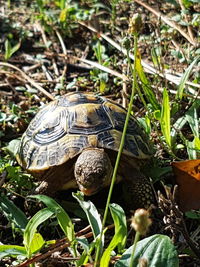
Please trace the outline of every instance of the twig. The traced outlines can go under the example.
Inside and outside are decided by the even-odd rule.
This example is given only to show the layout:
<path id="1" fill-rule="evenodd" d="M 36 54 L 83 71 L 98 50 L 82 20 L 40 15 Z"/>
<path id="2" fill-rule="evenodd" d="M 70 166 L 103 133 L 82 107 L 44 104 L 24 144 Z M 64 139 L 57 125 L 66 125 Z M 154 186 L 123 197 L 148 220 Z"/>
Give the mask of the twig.
<path id="1" fill-rule="evenodd" d="M 54 97 L 43 88 L 37 83 L 27 75 L 21 70 L 17 67 L 11 64 L 4 62 L 0 62 L 0 66 L 8 67 L 16 70 L 19 72 L 20 72 L 20 73 L 23 77 L 24 78 L 30 83 L 37 89 L 50 99 L 53 100 L 54 100 Z"/>
<path id="2" fill-rule="evenodd" d="M 94 67 L 111 74 L 123 80 L 123 81 L 127 81 L 129 80 L 127 76 L 109 68 L 102 65 L 96 62 L 89 60 L 70 55 L 69 57 L 73 59 L 77 60 L 89 65 L 90 66 Z M 190 88 L 187 89 L 190 91 L 191 95 L 187 94 L 184 93 L 184 96 L 187 97 L 200 99 L 199 93 L 194 90 L 194 89 L 190 87 Z M 172 82 L 176 80 L 181 79 L 181 75 L 180 77 L 175 76 L 171 74 L 164 74 L 171 77 L 170 79 Z M 200 84 L 196 84 L 191 82 L 186 82 L 186 84 L 193 86 L 200 89 Z M 47 56 L 54 56 L 54 53 L 52 52 L 46 52 Z M 178 93 L 175 90 L 169 89 L 170 93 L 174 94 Z M 59 54 L 55 54 L 59 57 L 67 57 L 63 54 L 57 53 Z M 162 87 L 160 90 L 161 91 L 163 91 Z M 180 82 L 175 83 L 178 85 L 179 83 Z M 163 74 L 162 77 L 164 77 Z M 131 58 L 131 53 L 130 56 Z M 156 74 L 156 69 L 155 72 Z M 152 73 L 151 71 L 150 73 Z"/>
<path id="3" fill-rule="evenodd" d="M 123 79 L 121 80 L 127 81 L 129 80 L 128 77 L 123 74 L 120 73 L 116 71 L 102 65 L 96 62 L 81 58 L 73 56 L 70 56 L 73 58 L 77 60 L 85 63 L 91 66 L 99 69 L 106 72 L 111 74 L 117 77 Z"/>
<path id="4" fill-rule="evenodd" d="M 47 51 L 49 51 L 49 47 L 47 39 L 46 34 L 43 28 L 39 23 L 38 21 L 36 24 L 37 27 L 40 31 L 41 32 L 43 41 L 46 47 Z M 52 61 L 53 61 L 53 65 L 54 71 L 56 76 L 59 76 L 59 72 L 55 61 L 55 58 L 53 58 Z"/>
<path id="5" fill-rule="evenodd" d="M 29 265 L 39 261 L 48 257 L 52 254 L 57 251 L 63 250 L 65 248 L 70 246 L 70 242 L 66 242 L 66 240 L 64 240 L 64 242 L 57 247 L 53 248 L 55 249 L 50 250 L 47 252 L 43 254 L 35 255 L 37 256 L 30 258 L 32 259 L 29 259 L 21 264 L 17 265 L 17 267 L 25 267 Z"/>
<path id="6" fill-rule="evenodd" d="M 177 74 L 177 76 L 174 75 L 168 72 L 170 71 L 166 70 L 165 70 L 164 74 L 161 72 L 157 70 L 151 65 L 145 62 L 143 61 L 145 60 L 141 60 L 142 65 L 147 73 L 160 75 L 159 76 L 166 79 L 174 84 L 179 85 L 180 83 L 181 78 L 182 74 Z M 109 43 L 114 47 L 125 55 L 126 55 L 126 49 L 124 49 L 121 45 L 117 43 L 106 35 L 102 33 L 99 33 L 97 34 Z M 84 26 L 88 28 L 90 30 L 96 33 L 97 33 L 97 30 L 93 27 L 81 21 L 79 21 L 79 24 Z M 193 83 L 189 82 L 186 82 L 187 85 L 190 85 L 194 87 L 200 88 L 200 85 L 198 84 Z M 130 53 L 130 57 L 133 61 L 134 59 L 134 58 L 133 54 Z M 191 88 L 188 89 L 193 90 L 193 94 L 196 95 L 195 91 Z"/>
<path id="7" fill-rule="evenodd" d="M 186 12 L 186 10 L 183 4 L 182 0 L 178 0 L 178 1 L 183 12 L 183 14 L 187 23 L 188 23 L 187 30 L 188 28 L 188 33 L 192 41 L 195 42 L 195 41 L 191 25 L 189 25 L 189 21 L 188 16 Z"/>
<path id="8" fill-rule="evenodd" d="M 164 187 L 166 192 L 167 197 L 166 198 L 161 194 L 159 193 L 158 197 L 158 201 L 160 209 L 161 209 L 165 216 L 164 217 L 164 221 L 167 226 L 166 228 L 169 228 L 171 231 L 173 235 L 175 230 L 176 231 L 181 232 L 185 239 L 187 243 L 191 249 L 200 260 L 200 250 L 198 247 L 197 249 L 197 244 L 191 239 L 186 227 L 182 212 L 180 211 L 178 206 L 176 202 L 178 186 L 176 185 L 174 188 L 173 194 L 167 186 Z"/>
<path id="9" fill-rule="evenodd" d="M 151 12 L 171 27 L 175 29 L 186 39 L 193 45 L 195 46 L 198 44 L 193 40 L 195 39 L 191 39 L 190 35 L 189 37 L 188 35 L 181 27 L 174 22 L 169 19 L 168 18 L 168 17 L 164 15 L 159 11 L 156 10 L 143 1 L 137 0 L 133 0 L 140 5 L 141 5 Z"/>
<path id="10" fill-rule="evenodd" d="M 36 262 L 43 260 L 48 257 L 52 255 L 55 252 L 60 251 L 70 246 L 70 243 L 67 238 L 64 238 L 57 240 L 56 243 L 47 248 L 43 252 L 38 254 L 18 265 L 15 267 L 25 267 Z M 76 233 L 76 237 L 80 237 L 82 236 L 86 238 L 89 238 L 93 236 L 93 234 L 92 232 L 84 233 L 91 229 L 91 228 L 92 227 L 88 226 Z M 109 229 L 110 229 L 114 228 L 114 224 L 112 224 L 106 227 Z M 77 258 L 74 258 L 74 260 L 77 260 Z M 129 221 L 131 220 L 126 220 Z M 85 233 L 84 235 L 82 234 Z"/>

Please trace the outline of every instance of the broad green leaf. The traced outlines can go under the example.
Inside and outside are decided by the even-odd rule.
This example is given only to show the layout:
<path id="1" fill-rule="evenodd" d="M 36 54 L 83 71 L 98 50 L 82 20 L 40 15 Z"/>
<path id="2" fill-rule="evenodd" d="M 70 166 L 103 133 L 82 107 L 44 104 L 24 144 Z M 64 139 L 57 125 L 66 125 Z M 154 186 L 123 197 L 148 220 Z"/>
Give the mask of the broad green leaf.
<path id="1" fill-rule="evenodd" d="M 200 211 L 198 210 L 193 210 L 185 212 L 186 217 L 187 217 L 191 219 L 198 219 L 199 221 L 200 217 Z"/>
<path id="2" fill-rule="evenodd" d="M 149 102 L 150 103 L 151 103 L 154 110 L 159 110 L 160 108 L 160 107 L 159 103 L 158 103 L 154 93 L 151 88 L 151 84 L 148 80 L 144 72 L 141 62 L 141 57 L 138 51 L 138 56 L 137 54 L 135 65 L 136 63 L 136 70 L 139 77 L 142 83 L 142 85 L 143 91 L 145 95 Z"/>
<path id="3" fill-rule="evenodd" d="M 105 89 L 106 89 L 106 85 L 105 81 L 101 80 L 100 81 L 100 88 L 99 89 L 100 93 L 104 93 Z"/>
<path id="4" fill-rule="evenodd" d="M 199 137 L 200 126 L 199 123 L 198 111 L 197 109 L 199 108 L 200 103 L 198 103 L 199 105 L 197 106 L 198 105 L 193 105 L 193 107 L 187 112 L 185 116 L 186 116 L 186 119 L 189 124 L 192 131 L 195 137 Z"/>
<path id="5" fill-rule="evenodd" d="M 198 144 L 196 147 L 196 142 L 198 142 L 199 134 L 199 123 L 198 112 L 197 112 L 200 105 L 200 100 L 196 99 L 195 101 L 189 109 L 185 114 L 185 115 L 179 118 L 173 125 L 171 132 L 171 136 L 172 144 L 175 144 L 177 134 L 181 132 L 182 128 L 184 127 L 186 123 L 189 123 L 191 129 L 193 133 L 195 140 L 195 144 L 192 143 L 190 144 L 188 149 L 190 156 L 191 160 L 193 157 L 195 160 L 195 147 L 198 151 Z M 189 142 L 185 137 L 181 135 L 181 137 L 187 148 Z"/>
<path id="6" fill-rule="evenodd" d="M 28 222 L 28 219 L 27 219 L 25 214 L 10 200 L 5 196 L 1 195 L 3 196 L 0 196 L 0 208 L 6 217 L 8 217 L 20 230 L 24 231 L 25 228 Z"/>
<path id="7" fill-rule="evenodd" d="M 26 251 L 25 247 L 21 246 L 13 245 L 0 245 L 0 259 L 8 256 L 12 257 L 16 257 L 20 255 L 22 256 L 26 256 Z"/>
<path id="8" fill-rule="evenodd" d="M 100 267 L 109 266 L 110 260 L 110 256 L 112 251 L 118 246 L 118 250 L 120 254 L 126 245 L 127 231 L 126 216 L 123 209 L 117 204 L 113 204 L 115 203 L 109 205 L 109 206 L 113 220 L 114 220 L 115 229 L 115 233 L 109 245 L 103 254 L 100 263 Z"/>
<path id="9" fill-rule="evenodd" d="M 158 120 L 162 119 L 161 118 L 161 110 L 155 110 L 153 114 L 155 119 Z"/>
<path id="10" fill-rule="evenodd" d="M 193 141 L 189 141 L 184 137 L 182 135 L 182 139 L 184 140 L 186 147 L 188 155 L 188 158 L 191 159 L 197 159 L 197 153 L 199 153 L 200 152 L 199 149 L 196 148 L 196 143 L 198 143 L 198 141 L 195 141 L 198 139 L 193 139 Z"/>
<path id="11" fill-rule="evenodd" d="M 176 141 L 177 134 L 183 127 L 187 122 L 186 118 L 184 117 L 186 116 L 183 116 L 179 118 L 173 125 L 171 132 L 171 141 L 173 145 L 177 142 Z"/>
<path id="12" fill-rule="evenodd" d="M 141 124 L 147 134 L 150 135 L 151 131 L 151 121 L 148 116 L 143 117 L 145 118 L 138 118 L 139 123 Z"/>
<path id="13" fill-rule="evenodd" d="M 194 140 L 195 149 L 196 149 L 199 154 L 200 151 L 200 139 L 197 137 L 195 137 Z"/>
<path id="14" fill-rule="evenodd" d="M 13 139 L 13 140 L 9 142 L 8 146 L 6 148 L 11 155 L 15 157 L 19 149 L 20 141 L 20 139 Z"/>
<path id="15" fill-rule="evenodd" d="M 90 244 L 89 244 L 87 239 L 84 237 L 78 237 L 77 240 L 78 242 L 86 252 L 89 252 L 90 246 Z"/>
<path id="16" fill-rule="evenodd" d="M 164 88 L 163 95 L 163 100 L 161 112 L 161 117 L 160 121 L 162 134 L 164 135 L 166 142 L 169 147 L 171 147 L 171 143 L 170 122 L 170 108 L 168 92 L 167 92 L 166 88 Z"/>
<path id="17" fill-rule="evenodd" d="M 6 119 L 7 116 L 6 113 L 0 111 L 0 123 L 3 123 Z"/>
<path id="18" fill-rule="evenodd" d="M 180 99 L 181 101 L 183 94 L 183 93 L 185 86 L 186 83 L 193 68 L 196 63 L 199 59 L 198 57 L 194 59 L 194 60 L 186 70 L 184 74 L 183 74 L 181 79 L 180 82 L 177 92 L 176 97 L 176 99 Z"/>
<path id="19" fill-rule="evenodd" d="M 68 10 L 69 9 L 65 8 L 61 10 L 59 18 L 60 22 L 65 22 L 67 17 Z"/>
<path id="20" fill-rule="evenodd" d="M 125 248 L 127 236 L 127 229 L 126 216 L 124 210 L 117 204 L 113 204 L 115 203 L 109 205 L 109 206 L 113 220 L 114 220 L 115 228 L 115 234 L 118 233 L 118 235 L 121 234 L 121 238 L 118 244 L 118 252 L 121 253 L 124 248 Z M 121 229 L 120 231 L 118 230 Z"/>
<path id="21" fill-rule="evenodd" d="M 44 246 L 45 242 L 42 236 L 40 235 L 42 234 L 36 233 L 35 233 L 33 237 L 32 241 L 30 245 L 30 249 L 29 247 L 31 254 L 32 254 L 38 251 Z"/>
<path id="22" fill-rule="evenodd" d="M 95 246 L 95 242 L 93 242 L 90 244 L 89 245 L 88 240 L 84 237 L 78 237 L 77 240 L 78 242 L 84 250 L 81 254 L 80 258 L 77 262 L 77 266 L 83 266 L 88 263 L 89 258 L 91 253 Z"/>
<path id="23" fill-rule="evenodd" d="M 177 267 L 179 266 L 179 262 L 177 252 L 169 237 L 165 235 L 156 234 L 156 235 L 151 236 L 142 240 L 137 243 L 137 245 L 135 253 L 134 262 L 132 267 L 139 267 L 139 261 L 140 259 L 144 259 L 147 263 L 147 267 L 161 267 L 165 266 L 170 267 Z M 131 245 L 122 256 L 118 262 L 113 266 L 115 267 L 125 267 L 129 266 L 132 249 Z"/>
<path id="24" fill-rule="evenodd" d="M 76 193 L 72 193 L 73 197 L 77 200 L 82 208 L 86 214 L 88 220 L 90 224 L 93 234 L 95 238 L 100 234 L 102 228 L 102 224 L 101 221 L 100 216 L 96 208 L 92 202 L 90 201 L 84 201 L 84 198 L 82 193 L 80 192 Z"/>
<path id="25" fill-rule="evenodd" d="M 164 179 L 162 178 L 168 175 L 172 175 L 172 167 L 170 166 L 164 167 L 160 167 L 157 165 L 153 166 L 149 164 L 148 164 L 144 166 L 143 171 L 145 175 L 151 177 L 153 183 L 157 182 L 158 181 Z"/>
<path id="26" fill-rule="evenodd" d="M 60 9 L 64 9 L 66 5 L 68 2 L 67 0 L 60 0 L 59 3 L 59 5 Z"/>
<path id="27" fill-rule="evenodd" d="M 70 242 L 74 241 L 75 239 L 74 226 L 70 218 L 63 208 L 53 199 L 45 195 L 33 195 L 35 196 L 30 196 L 31 198 L 35 198 L 42 202 L 50 209 L 54 212 L 57 218 L 59 224 L 61 228 Z"/>
<path id="28" fill-rule="evenodd" d="M 116 231 L 109 245 L 105 251 L 104 252 L 101 258 L 100 263 L 100 267 L 108 267 L 110 264 L 110 259 L 111 253 L 115 248 L 116 247 L 117 247 L 122 240 L 123 228 L 124 227 L 120 226 L 117 229 L 117 233 Z"/>
<path id="29" fill-rule="evenodd" d="M 32 256 L 31 255 L 31 244 L 35 234 L 38 226 L 51 217 L 55 212 L 48 208 L 44 208 L 36 213 L 29 221 L 24 232 L 24 244 L 27 251 L 28 257 Z"/>

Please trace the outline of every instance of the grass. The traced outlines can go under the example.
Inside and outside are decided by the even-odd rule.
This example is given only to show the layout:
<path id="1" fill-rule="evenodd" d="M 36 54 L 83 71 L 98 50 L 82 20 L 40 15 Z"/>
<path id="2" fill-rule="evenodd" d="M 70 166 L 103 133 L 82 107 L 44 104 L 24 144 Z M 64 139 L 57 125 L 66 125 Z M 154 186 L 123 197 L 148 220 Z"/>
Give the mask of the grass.
<path id="1" fill-rule="evenodd" d="M 1 239 L 5 241 L 0 246 L 0 256 L 4 265 L 25 263 L 33 266 L 39 260 L 50 259 L 50 255 L 56 251 L 63 253 L 67 250 L 70 256 L 67 264 L 74 264 L 78 266 L 91 263 L 95 266 L 109 266 L 111 261 L 115 266 L 135 266 L 141 258 L 146 258 L 150 267 L 156 264 L 163 266 L 178 266 L 178 256 L 187 251 L 187 257 L 193 263 L 200 259 L 192 254 L 191 240 L 177 241 L 173 246 L 171 238 L 185 230 L 170 221 L 169 229 L 173 226 L 176 230 L 160 233 L 165 227 L 162 217 L 169 216 L 171 208 L 164 210 L 158 206 L 158 216 L 149 228 L 148 237 L 142 237 L 136 229 L 135 241 L 132 247 L 133 230 L 129 231 L 130 227 L 129 212 L 118 204 L 111 203 L 120 157 L 123 152 L 123 146 L 130 114 L 135 115 L 148 134 L 154 146 L 155 155 L 147 172 L 153 181 L 158 181 L 155 185 L 156 189 L 163 190 L 162 184 L 170 184 L 173 188 L 173 179 L 170 165 L 171 161 L 190 159 L 196 160 L 200 158 L 199 121 L 200 108 L 199 87 L 199 48 L 194 45 L 199 39 L 200 18 L 195 4 L 191 1 L 175 1 L 170 4 L 165 0 L 159 12 L 167 10 L 166 14 L 173 14 L 173 18 L 176 22 L 176 28 L 167 15 L 162 23 L 150 14 L 145 13 L 150 7 L 134 3 L 131 4 L 141 8 L 142 20 L 134 16 L 129 1 L 112 1 L 111 5 L 98 1 L 46 1 L 40 0 L 33 3 L 22 2 L 23 10 L 18 22 L 15 21 L 16 15 L 21 12 L 12 0 L 4 4 L 5 12 L 1 18 L 6 30 L 2 33 L 4 42 L 0 47 L 0 71 L 2 92 L 0 118 L 1 153 L 0 166 L 3 187 L 1 191 L 0 217 L 1 226 L 5 228 L 5 233 L 1 232 Z M 25 200 L 30 194 L 37 182 L 17 165 L 15 159 L 16 149 L 19 139 L 39 107 L 63 94 L 74 90 L 88 91 L 107 96 L 124 104 L 128 111 L 110 188 L 102 213 L 91 200 L 87 200 L 79 193 L 72 193 L 77 205 L 68 213 L 58 201 L 43 195 L 31 196 L 27 209 Z M 198 217 L 185 219 L 190 226 L 191 236 L 198 223 Z M 178 17 L 179 11 L 184 9 L 190 14 L 190 22 L 182 13 Z M 78 212 L 78 218 L 83 218 L 79 226 L 72 218 Z M 173 199 L 168 199 L 165 204 L 173 207 Z M 85 223 L 89 226 L 89 230 L 83 233 Z M 156 257 L 162 249 L 163 255 Z M 180 26 L 185 30 L 183 35 Z M 181 219 L 176 215 L 175 220 Z M 139 242 L 139 235 L 143 239 Z M 155 221 L 159 222 L 157 227 Z"/>

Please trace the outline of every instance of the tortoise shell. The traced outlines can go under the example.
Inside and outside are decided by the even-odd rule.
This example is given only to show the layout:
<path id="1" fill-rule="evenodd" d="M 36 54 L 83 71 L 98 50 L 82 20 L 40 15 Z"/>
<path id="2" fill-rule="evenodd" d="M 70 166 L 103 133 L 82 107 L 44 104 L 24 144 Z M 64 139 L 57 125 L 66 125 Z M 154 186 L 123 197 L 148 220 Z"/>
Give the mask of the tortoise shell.
<path id="1" fill-rule="evenodd" d="M 28 127 L 22 137 L 18 155 L 17 157 L 18 161 L 24 168 L 33 173 L 43 171 L 55 166 L 59 166 L 65 163 L 79 154 L 86 148 L 102 148 L 114 151 L 118 151 L 127 111 L 118 104 L 103 97 L 89 93 L 78 92 L 74 93 L 69 93 L 46 105 L 39 111 Z M 149 144 L 148 137 L 144 132 L 142 128 L 138 123 L 137 119 L 131 116 L 129 122 L 124 145 L 123 154 L 138 159 L 145 159 L 151 156 L 151 149 Z"/>

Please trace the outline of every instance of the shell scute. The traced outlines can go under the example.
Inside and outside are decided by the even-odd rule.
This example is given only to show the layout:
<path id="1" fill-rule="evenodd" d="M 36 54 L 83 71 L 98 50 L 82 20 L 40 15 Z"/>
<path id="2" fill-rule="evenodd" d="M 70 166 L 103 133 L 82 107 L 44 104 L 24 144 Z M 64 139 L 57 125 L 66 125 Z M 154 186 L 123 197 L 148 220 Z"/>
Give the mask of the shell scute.
<path id="1" fill-rule="evenodd" d="M 119 105 L 103 97 L 87 93 L 70 93 L 50 103 L 42 108 L 31 122 L 22 138 L 18 156 L 18 160 L 21 165 L 32 172 L 37 172 L 46 170 L 51 167 L 61 165 L 73 158 L 86 148 L 97 147 L 111 150 L 118 151 L 120 143 L 126 115 L 126 110 Z M 129 122 L 124 147 L 123 153 L 131 157 L 135 157 L 140 159 L 147 158 L 151 155 L 151 149 L 146 135 L 141 127 L 135 118 L 131 116 Z"/>

